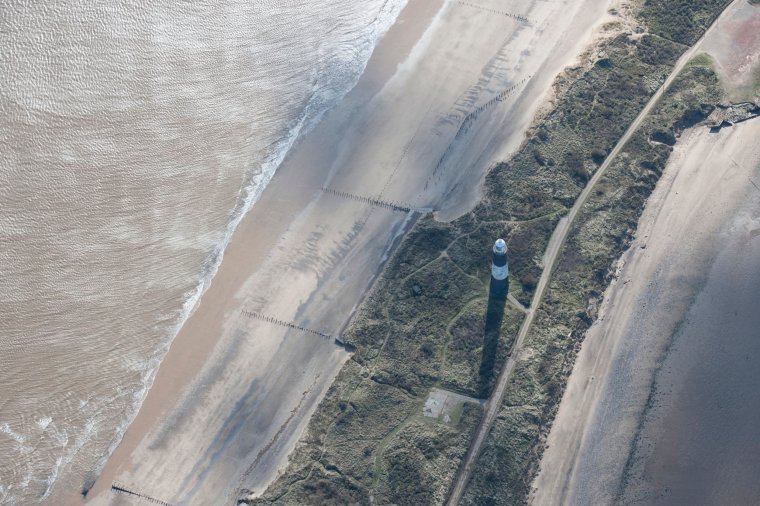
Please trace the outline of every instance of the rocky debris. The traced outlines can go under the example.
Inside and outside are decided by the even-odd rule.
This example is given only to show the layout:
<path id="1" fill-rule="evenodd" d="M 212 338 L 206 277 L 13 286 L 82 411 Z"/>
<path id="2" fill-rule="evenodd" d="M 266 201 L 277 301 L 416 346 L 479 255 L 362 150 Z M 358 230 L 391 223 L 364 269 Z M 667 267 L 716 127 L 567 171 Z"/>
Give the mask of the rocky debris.
<path id="1" fill-rule="evenodd" d="M 735 124 L 760 116 L 760 105 L 753 102 L 744 102 L 736 104 L 718 104 L 713 112 L 707 119 L 710 130 L 714 133 L 719 131 L 723 128 L 732 126 Z"/>

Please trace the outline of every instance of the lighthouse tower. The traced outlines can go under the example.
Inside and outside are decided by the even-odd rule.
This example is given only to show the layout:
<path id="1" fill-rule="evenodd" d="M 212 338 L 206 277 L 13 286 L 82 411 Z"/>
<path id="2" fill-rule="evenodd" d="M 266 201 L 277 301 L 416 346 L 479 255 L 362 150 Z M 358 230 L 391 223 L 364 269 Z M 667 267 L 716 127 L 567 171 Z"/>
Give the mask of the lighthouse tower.
<path id="1" fill-rule="evenodd" d="M 509 273 L 508 268 L 507 247 L 506 242 L 502 239 L 498 239 L 495 243 L 493 250 L 493 257 L 491 271 L 491 288 L 494 295 L 499 295 L 506 296 L 508 291 L 508 279 Z"/>

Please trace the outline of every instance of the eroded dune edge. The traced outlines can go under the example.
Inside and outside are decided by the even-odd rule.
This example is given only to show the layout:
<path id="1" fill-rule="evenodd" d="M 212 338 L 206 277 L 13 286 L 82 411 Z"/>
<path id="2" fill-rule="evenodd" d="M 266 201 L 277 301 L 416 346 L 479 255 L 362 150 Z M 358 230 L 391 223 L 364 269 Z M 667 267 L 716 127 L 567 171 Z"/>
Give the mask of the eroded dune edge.
<path id="1" fill-rule="evenodd" d="M 617 259 L 632 243 L 641 211 L 658 181 L 681 133 L 690 128 L 702 128 L 725 94 L 710 62 L 700 57 L 686 64 L 614 159 L 605 160 L 672 71 L 677 61 L 701 36 L 728 4 L 725 0 L 688 2 L 673 10 L 664 0 L 618 6 L 607 37 L 585 55 L 581 65 L 567 70 L 555 83 L 556 100 L 533 125 L 523 145 L 509 161 L 496 165 L 486 176 L 482 199 L 473 210 L 448 223 L 426 215 L 415 224 L 389 262 L 345 335 L 356 349 L 318 407 L 284 472 L 260 497 L 240 497 L 249 504 L 359 503 L 440 504 L 447 501 L 453 483 L 463 479 L 459 468 L 481 423 L 484 405 L 499 402 L 496 418 L 468 473 L 461 504 L 512 504 L 526 501 L 569 374 L 587 330 L 595 320 L 603 292 L 616 276 Z M 497 318 L 497 331 L 484 333 L 488 303 L 489 247 L 495 237 L 505 237 L 509 246 L 512 296 Z M 572 223 L 538 307 L 530 307 L 545 264 L 551 236 L 588 184 L 595 185 Z M 499 372 L 510 357 L 517 362 L 503 398 L 492 396 Z M 526 311 L 535 311 L 533 323 L 519 349 L 512 349 Z M 593 177 L 601 165 L 607 169 L 599 179 Z"/>

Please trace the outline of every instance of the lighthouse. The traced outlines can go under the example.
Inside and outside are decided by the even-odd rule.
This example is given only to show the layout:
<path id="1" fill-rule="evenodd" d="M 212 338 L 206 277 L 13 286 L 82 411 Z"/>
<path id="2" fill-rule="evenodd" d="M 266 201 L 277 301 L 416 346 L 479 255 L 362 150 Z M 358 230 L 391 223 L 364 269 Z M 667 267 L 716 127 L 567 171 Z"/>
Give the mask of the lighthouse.
<path id="1" fill-rule="evenodd" d="M 493 247 L 490 287 L 485 317 L 482 356 L 479 374 L 480 380 L 480 393 L 482 397 L 490 396 L 490 388 L 497 373 L 495 367 L 499 344 L 499 339 L 501 334 L 509 288 L 507 248 L 506 242 L 502 239 L 497 239 Z"/>
<path id="2" fill-rule="evenodd" d="M 498 239 L 495 243 L 493 249 L 493 257 L 491 271 L 491 288 L 494 295 L 506 296 L 508 289 L 508 280 L 509 272 L 508 268 L 507 247 L 506 242 L 502 239 Z"/>

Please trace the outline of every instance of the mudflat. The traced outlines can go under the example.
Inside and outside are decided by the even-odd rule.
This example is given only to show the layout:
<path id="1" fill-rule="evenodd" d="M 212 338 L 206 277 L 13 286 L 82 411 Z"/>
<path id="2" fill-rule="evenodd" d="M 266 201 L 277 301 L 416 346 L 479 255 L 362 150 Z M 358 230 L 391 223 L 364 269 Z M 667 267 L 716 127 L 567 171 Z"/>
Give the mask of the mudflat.
<path id="1" fill-rule="evenodd" d="M 717 253 L 706 268 L 704 283 L 676 330 L 655 378 L 648 410 L 638 432 L 621 488 L 623 502 L 653 504 L 752 504 L 760 498 L 760 425 L 760 391 L 756 388 L 760 381 L 760 313 L 758 306 L 760 295 L 760 190 L 752 183 L 760 178 L 760 150 L 751 140 L 760 135 L 760 121 L 755 120 L 717 134 L 717 139 L 694 139 L 692 143 L 724 144 L 729 153 L 712 155 L 702 161 L 686 160 L 710 170 L 731 172 L 742 189 L 732 196 L 737 200 L 724 202 L 722 185 L 717 186 L 704 205 L 710 207 L 723 205 L 734 212 L 711 237 Z"/>

